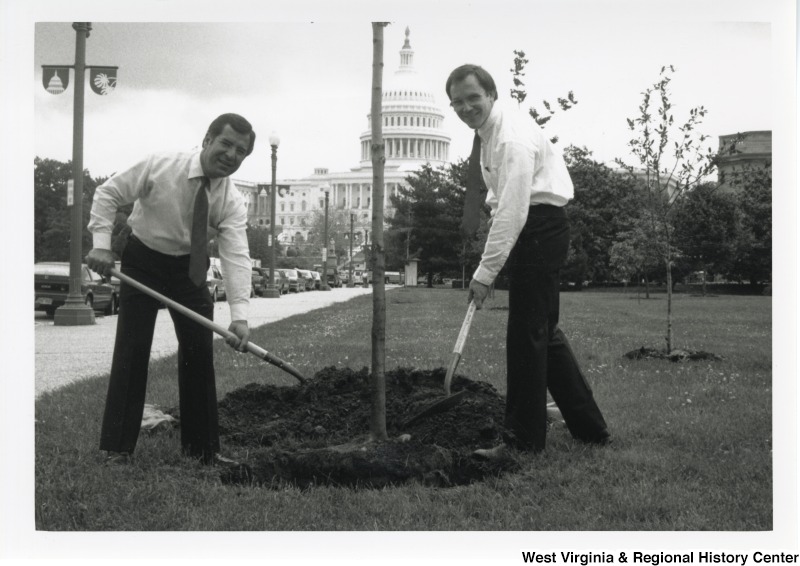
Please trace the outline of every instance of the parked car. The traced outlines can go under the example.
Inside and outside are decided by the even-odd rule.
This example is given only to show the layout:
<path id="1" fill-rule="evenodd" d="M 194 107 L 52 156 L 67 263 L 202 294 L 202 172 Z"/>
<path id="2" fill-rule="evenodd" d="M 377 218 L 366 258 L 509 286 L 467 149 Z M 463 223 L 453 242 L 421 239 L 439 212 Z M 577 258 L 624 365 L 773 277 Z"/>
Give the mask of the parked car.
<path id="1" fill-rule="evenodd" d="M 304 290 L 305 285 L 300 283 L 300 277 L 296 269 L 280 269 L 279 271 L 283 273 L 286 276 L 288 285 L 288 291 L 297 293 L 298 292 Z"/>
<path id="2" fill-rule="evenodd" d="M 213 302 L 217 302 L 219 300 L 225 299 L 226 297 L 225 285 L 220 271 L 218 267 L 214 265 L 211 265 L 208 270 L 207 275 L 207 286 L 212 297 Z"/>
<path id="3" fill-rule="evenodd" d="M 328 271 L 326 275 L 327 279 L 328 286 L 332 288 L 337 288 L 342 286 L 342 281 L 338 273 L 334 270 L 330 270 L 332 271 Z"/>
<path id="4" fill-rule="evenodd" d="M 320 290 L 321 286 L 321 276 L 319 272 L 317 271 L 312 271 L 314 270 L 310 271 L 310 272 L 313 278 L 314 284 L 314 289 L 319 290 Z"/>
<path id="5" fill-rule="evenodd" d="M 289 277 L 285 269 L 275 269 L 275 284 L 278 289 L 280 295 L 288 294 L 290 290 L 290 284 Z"/>
<path id="6" fill-rule="evenodd" d="M 35 310 L 45 312 L 48 317 L 54 316 L 56 309 L 64 304 L 69 294 L 70 276 L 70 262 L 39 262 L 34 265 Z M 80 267 L 81 277 L 81 294 L 84 303 L 96 310 L 110 315 L 118 309 L 112 285 L 103 277 L 92 271 L 85 264 Z"/>
<path id="7" fill-rule="evenodd" d="M 275 285 L 281 295 L 286 294 L 290 291 L 290 286 L 289 279 L 284 269 L 275 269 L 274 272 Z M 269 268 L 259 268 L 264 278 L 264 290 L 271 284 L 270 279 L 270 273 Z"/>
<path id="8" fill-rule="evenodd" d="M 309 291 L 314 289 L 314 279 L 309 270 L 306 270 L 295 268 L 299 276 L 298 278 L 302 283 L 302 290 Z"/>
<path id="9" fill-rule="evenodd" d="M 262 296 L 264 291 L 267 280 L 261 272 L 259 268 L 253 266 L 251 281 L 252 279 L 251 290 L 251 297 L 256 296 Z"/>

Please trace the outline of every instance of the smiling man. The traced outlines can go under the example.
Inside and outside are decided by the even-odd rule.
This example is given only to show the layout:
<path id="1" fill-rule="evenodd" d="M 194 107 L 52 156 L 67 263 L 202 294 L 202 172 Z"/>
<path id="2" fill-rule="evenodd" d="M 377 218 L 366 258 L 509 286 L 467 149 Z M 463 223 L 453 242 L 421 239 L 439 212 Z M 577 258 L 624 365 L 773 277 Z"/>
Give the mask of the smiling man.
<path id="1" fill-rule="evenodd" d="M 210 124 L 199 152 L 155 154 L 116 174 L 96 189 L 89 226 L 94 246 L 85 259 L 89 268 L 107 276 L 116 259 L 111 251 L 111 233 L 118 208 L 133 202 L 133 210 L 127 221 L 132 230 L 121 258 L 121 272 L 211 320 L 215 309 L 205 281 L 209 263 L 207 248 L 209 237 L 217 238 L 231 316 L 229 346 L 244 352 L 250 335 L 247 319 L 251 282 L 251 264 L 245 229 L 247 214 L 243 199 L 228 176 L 237 171 L 247 155 L 253 151 L 255 134 L 250 123 L 237 114 L 222 114 Z M 149 360 L 159 301 L 123 282 L 120 291 L 120 311 L 100 443 L 108 462 L 127 462 L 135 449 L 144 408 Z M 231 462 L 219 454 L 217 403 L 211 331 L 175 311 L 170 311 L 178 340 L 178 374 L 181 441 L 185 453 L 206 463 Z"/>
<path id="2" fill-rule="evenodd" d="M 521 450 L 537 452 L 545 448 L 547 425 L 547 394 L 549 390 L 573 436 L 587 443 L 607 444 L 610 438 L 605 422 L 564 334 L 559 328 L 559 269 L 566 259 L 569 243 L 569 228 L 564 207 L 573 196 L 573 186 L 563 158 L 531 117 L 515 108 L 506 108 L 499 105 L 495 82 L 486 70 L 476 65 L 464 65 L 453 70 L 446 82 L 446 91 L 456 114 L 475 134 L 470 166 L 470 180 L 468 184 L 462 232 L 470 238 L 478 224 L 481 179 L 487 189 L 486 200 L 492 211 L 492 220 L 481 260 L 470 284 L 468 299 L 480 309 L 500 269 L 507 265 L 510 282 L 507 336 L 507 385 L 505 426 L 510 432 L 504 444 L 491 449 L 476 451 L 476 455 L 491 458 L 501 456 L 509 445 Z"/>

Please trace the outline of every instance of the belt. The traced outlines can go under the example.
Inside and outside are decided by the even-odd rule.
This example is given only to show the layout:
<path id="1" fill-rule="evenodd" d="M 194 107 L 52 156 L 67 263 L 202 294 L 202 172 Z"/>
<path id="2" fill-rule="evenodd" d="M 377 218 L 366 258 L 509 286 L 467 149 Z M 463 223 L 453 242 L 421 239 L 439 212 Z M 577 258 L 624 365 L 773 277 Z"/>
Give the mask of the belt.
<path id="1" fill-rule="evenodd" d="M 531 205 L 529 209 L 529 215 L 541 217 L 566 217 L 564 207 L 547 204 L 537 204 L 535 205 Z"/>
<path id="2" fill-rule="evenodd" d="M 185 259 L 189 258 L 189 254 L 174 255 L 168 254 L 163 253 L 153 249 L 146 244 L 139 238 L 132 233 L 128 234 L 128 241 L 136 244 L 145 248 L 149 252 L 165 258 L 172 259 Z"/>

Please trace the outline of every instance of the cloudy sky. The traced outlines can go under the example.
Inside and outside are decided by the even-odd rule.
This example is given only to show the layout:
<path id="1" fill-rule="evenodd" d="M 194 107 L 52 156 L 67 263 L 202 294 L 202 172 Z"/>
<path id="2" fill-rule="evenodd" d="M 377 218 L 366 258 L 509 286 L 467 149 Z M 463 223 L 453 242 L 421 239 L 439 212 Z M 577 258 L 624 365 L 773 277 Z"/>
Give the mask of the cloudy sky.
<path id="1" fill-rule="evenodd" d="M 449 70 L 465 62 L 479 63 L 495 75 L 501 97 L 509 97 L 514 50 L 523 50 L 529 60 L 526 70 L 527 107 L 574 92 L 579 104 L 571 111 L 559 114 L 546 126 L 562 143 L 587 146 L 601 162 L 627 156 L 627 118 L 636 115 L 642 91 L 656 81 L 663 64 L 676 67 L 672 88 L 676 119 L 686 118 L 691 107 L 702 105 L 709 111 L 702 129 L 716 148 L 716 136 L 742 131 L 774 129 L 777 115 L 773 95 L 781 71 L 772 64 L 775 33 L 763 14 L 732 17 L 716 13 L 631 9 L 632 4 L 574 2 L 527 4 L 497 0 L 498 10 L 488 10 L 481 4 L 442 4 L 449 7 L 392 12 L 385 33 L 385 80 L 397 70 L 406 27 L 410 28 L 416 66 L 445 111 L 445 128 L 452 137 L 451 157 L 467 157 L 472 137 L 448 107 L 443 85 Z M 86 58 L 88 64 L 119 66 L 117 90 L 111 96 L 99 97 L 86 88 L 84 165 L 93 176 L 110 175 L 151 150 L 191 149 L 200 143 L 208 123 L 218 114 L 232 110 L 249 118 L 259 135 L 255 151 L 234 177 L 253 181 L 270 179 L 268 135 L 275 130 L 280 136 L 278 178 L 299 178 L 321 166 L 341 172 L 359 164 L 359 135 L 366 130 L 370 101 L 372 34 L 369 18 L 333 18 L 330 11 L 276 22 L 265 12 L 247 21 L 186 23 L 182 21 L 129 23 L 102 11 L 93 17 Z M 66 161 L 72 157 L 73 83 L 62 95 L 50 95 L 42 87 L 42 64 L 69 64 L 74 60 L 75 32 L 60 10 L 51 18 L 42 18 L 34 25 L 33 52 L 29 65 L 33 85 L 34 155 Z"/>

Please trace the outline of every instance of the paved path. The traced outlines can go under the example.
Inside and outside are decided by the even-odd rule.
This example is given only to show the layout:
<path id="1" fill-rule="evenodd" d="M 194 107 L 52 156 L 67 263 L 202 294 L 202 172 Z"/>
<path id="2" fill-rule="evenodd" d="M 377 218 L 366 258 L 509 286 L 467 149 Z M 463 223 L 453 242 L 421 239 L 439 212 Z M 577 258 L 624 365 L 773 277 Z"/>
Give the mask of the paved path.
<path id="1" fill-rule="evenodd" d="M 46 319 L 43 313 L 37 313 L 35 320 L 35 391 L 37 396 L 78 380 L 109 373 L 116 331 L 117 316 L 96 316 L 96 324 L 83 326 L 54 326 L 52 319 Z M 352 299 L 357 296 L 371 293 L 371 288 L 334 288 L 330 292 L 316 291 L 285 295 L 278 299 L 253 298 L 250 302 L 249 326 L 253 328 L 302 313 Z M 166 308 L 158 313 L 151 355 L 153 359 L 171 355 L 177 351 L 177 343 L 171 318 Z M 227 329 L 230 322 L 230 309 L 225 301 L 215 304 L 214 321 Z"/>

